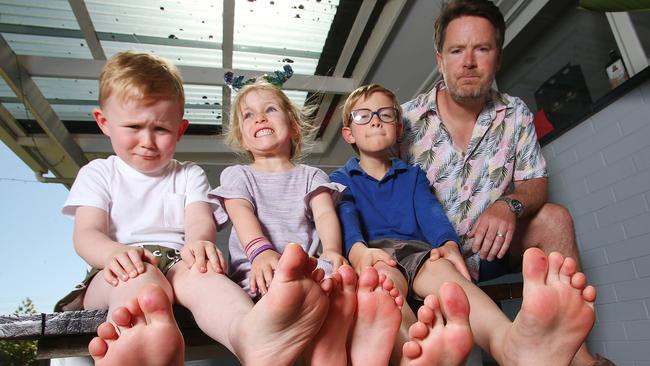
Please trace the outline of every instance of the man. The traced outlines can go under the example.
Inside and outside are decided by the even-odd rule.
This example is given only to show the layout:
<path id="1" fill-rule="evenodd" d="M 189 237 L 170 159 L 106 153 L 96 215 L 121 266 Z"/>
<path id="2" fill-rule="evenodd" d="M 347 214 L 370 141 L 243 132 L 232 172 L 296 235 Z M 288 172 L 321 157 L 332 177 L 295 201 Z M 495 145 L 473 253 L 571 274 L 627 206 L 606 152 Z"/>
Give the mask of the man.
<path id="1" fill-rule="evenodd" d="M 532 114 L 521 100 L 492 89 L 496 73 L 501 65 L 505 27 L 504 19 L 498 8 L 488 0 L 459 0 L 444 3 L 435 25 L 434 37 L 437 66 L 443 78 L 432 90 L 403 105 L 405 132 L 401 152 L 410 162 L 423 168 L 438 198 L 459 235 L 466 255 L 466 262 L 473 279 L 479 281 L 496 277 L 507 272 L 510 263 L 520 263 L 521 254 L 529 247 L 538 247 L 548 254 L 555 250 L 580 262 L 572 219 L 566 208 L 547 202 L 547 170 L 535 133 Z M 599 356 L 595 358 L 583 345 L 572 362 L 577 365 L 611 365 L 611 362 Z"/>

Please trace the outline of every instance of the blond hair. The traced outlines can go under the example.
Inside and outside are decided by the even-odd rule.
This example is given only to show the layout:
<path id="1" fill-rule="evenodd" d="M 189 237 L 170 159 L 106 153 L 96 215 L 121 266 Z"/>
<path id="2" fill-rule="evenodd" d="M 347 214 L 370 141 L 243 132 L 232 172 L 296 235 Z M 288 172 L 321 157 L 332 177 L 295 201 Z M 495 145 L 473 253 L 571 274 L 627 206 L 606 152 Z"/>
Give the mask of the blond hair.
<path id="1" fill-rule="evenodd" d="M 100 75 L 99 103 L 102 108 L 110 96 L 115 95 L 123 101 L 130 100 L 143 100 L 151 98 L 173 98 L 178 100 L 181 108 L 181 113 L 184 113 L 185 95 L 184 97 L 183 83 L 180 73 L 175 65 L 163 58 L 152 54 L 129 51 L 117 53 L 106 63 Z"/>
<path id="2" fill-rule="evenodd" d="M 241 115 L 241 107 L 246 95 L 254 91 L 267 91 L 272 93 L 281 101 L 281 107 L 287 115 L 290 123 L 290 129 L 292 133 L 290 155 L 290 159 L 293 161 L 300 159 L 303 153 L 307 148 L 316 130 L 311 121 L 311 114 L 315 108 L 309 106 L 301 108 L 291 101 L 284 92 L 272 84 L 266 81 L 260 80 L 241 88 L 234 99 L 230 113 L 230 119 L 226 134 L 226 143 L 239 152 L 246 153 L 250 160 L 254 162 L 254 156 L 242 146 Z"/>
<path id="3" fill-rule="evenodd" d="M 396 108 L 398 112 L 397 124 L 402 124 L 402 109 L 398 99 L 392 91 L 379 84 L 369 84 L 358 88 L 349 94 L 344 104 L 342 111 L 342 121 L 344 127 L 350 127 L 351 123 L 351 112 L 359 100 L 368 98 L 375 93 L 381 93 L 390 98 L 394 108 Z M 352 148 L 358 153 L 360 152 L 355 144 L 351 144 Z"/>

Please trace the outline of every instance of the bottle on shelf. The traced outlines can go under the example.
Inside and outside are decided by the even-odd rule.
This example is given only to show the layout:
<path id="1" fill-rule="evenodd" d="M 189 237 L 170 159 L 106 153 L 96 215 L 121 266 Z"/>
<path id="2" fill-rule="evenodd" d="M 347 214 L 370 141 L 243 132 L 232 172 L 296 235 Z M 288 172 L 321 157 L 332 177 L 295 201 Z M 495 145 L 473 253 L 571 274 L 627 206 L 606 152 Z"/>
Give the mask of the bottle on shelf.
<path id="1" fill-rule="evenodd" d="M 626 81 L 629 77 L 622 59 L 616 50 L 610 50 L 609 55 L 610 59 L 606 67 L 606 71 L 611 88 L 614 89 Z"/>

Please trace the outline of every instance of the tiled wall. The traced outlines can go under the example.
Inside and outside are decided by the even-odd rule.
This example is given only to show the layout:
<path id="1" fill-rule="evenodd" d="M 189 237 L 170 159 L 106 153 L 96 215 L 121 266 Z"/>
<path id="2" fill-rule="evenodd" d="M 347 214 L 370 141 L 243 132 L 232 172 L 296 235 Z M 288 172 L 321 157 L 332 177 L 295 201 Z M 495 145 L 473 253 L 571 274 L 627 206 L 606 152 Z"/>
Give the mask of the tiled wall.
<path id="1" fill-rule="evenodd" d="M 592 351 L 605 354 L 619 365 L 650 366 L 650 80 L 640 86 L 543 148 L 550 174 L 550 199 L 569 208 L 574 218 L 583 266 L 589 281 L 598 288 L 597 321 L 588 341 Z"/>

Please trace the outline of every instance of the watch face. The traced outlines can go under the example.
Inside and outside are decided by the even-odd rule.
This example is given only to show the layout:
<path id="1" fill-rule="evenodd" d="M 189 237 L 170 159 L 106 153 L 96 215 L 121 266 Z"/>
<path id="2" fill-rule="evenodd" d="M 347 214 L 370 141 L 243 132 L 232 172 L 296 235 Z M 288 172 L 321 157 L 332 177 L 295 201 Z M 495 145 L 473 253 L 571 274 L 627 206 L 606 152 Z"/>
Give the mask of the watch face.
<path id="1" fill-rule="evenodd" d="M 523 205 L 520 201 L 513 199 L 510 200 L 510 205 L 513 210 L 516 214 L 518 216 L 520 216 L 522 214 L 523 210 Z"/>

